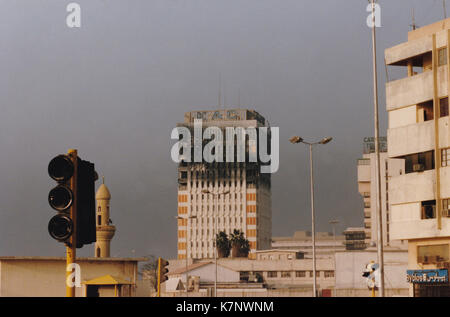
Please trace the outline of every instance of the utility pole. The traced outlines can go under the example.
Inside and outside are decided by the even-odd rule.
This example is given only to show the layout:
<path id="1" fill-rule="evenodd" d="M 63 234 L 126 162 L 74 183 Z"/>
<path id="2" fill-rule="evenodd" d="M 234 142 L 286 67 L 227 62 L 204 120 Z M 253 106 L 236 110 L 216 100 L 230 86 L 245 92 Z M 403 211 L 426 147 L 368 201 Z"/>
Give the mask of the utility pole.
<path id="1" fill-rule="evenodd" d="M 375 181 L 376 193 L 377 197 L 376 202 L 377 226 L 377 251 L 380 274 L 380 279 L 379 296 L 384 298 L 384 269 L 383 248 L 382 223 L 381 200 L 381 185 L 380 178 L 381 180 L 380 163 L 379 138 L 379 125 L 378 102 L 377 68 L 376 51 L 376 34 L 375 30 L 376 26 L 375 15 L 375 0 L 371 0 L 372 8 L 372 37 L 373 59 L 373 76 L 374 110 L 375 145 L 376 160 L 375 163 L 376 174 Z"/>

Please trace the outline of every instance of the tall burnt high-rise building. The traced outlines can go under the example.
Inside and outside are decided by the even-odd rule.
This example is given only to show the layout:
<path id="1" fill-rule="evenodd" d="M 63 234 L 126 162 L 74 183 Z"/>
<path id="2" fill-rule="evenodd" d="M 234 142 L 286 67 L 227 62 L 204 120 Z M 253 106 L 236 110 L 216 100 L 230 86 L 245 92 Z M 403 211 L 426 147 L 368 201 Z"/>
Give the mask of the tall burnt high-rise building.
<path id="1" fill-rule="evenodd" d="M 271 245 L 271 178 L 270 173 L 261 173 L 261 167 L 265 164 L 259 158 L 255 161 L 250 158 L 257 153 L 262 141 L 266 143 L 270 152 L 270 128 L 266 119 L 254 110 L 240 109 L 223 109 L 208 111 L 196 111 L 185 113 L 184 121 L 176 126 L 186 128 L 191 132 L 190 153 L 190 160 L 181 149 L 181 160 L 178 167 L 178 259 L 185 259 L 186 255 L 192 259 L 213 258 L 215 234 L 221 231 L 225 231 L 228 235 L 236 229 L 242 231 L 250 244 L 250 257 L 255 257 L 255 250 L 269 249 Z M 196 119 L 201 121 L 201 130 L 203 134 L 208 127 L 216 127 L 223 133 L 223 152 L 219 155 L 224 159 L 210 162 L 203 157 L 199 160 L 195 158 L 194 129 Z M 238 162 L 238 151 L 240 146 L 235 135 L 231 138 L 226 129 L 229 128 L 258 131 L 258 142 L 249 142 L 248 135 L 245 142 L 245 158 L 244 162 Z M 211 139 L 203 139 L 199 145 L 201 154 Z M 259 138 L 260 127 L 267 131 L 267 138 Z M 226 145 L 235 152 L 226 159 Z"/>

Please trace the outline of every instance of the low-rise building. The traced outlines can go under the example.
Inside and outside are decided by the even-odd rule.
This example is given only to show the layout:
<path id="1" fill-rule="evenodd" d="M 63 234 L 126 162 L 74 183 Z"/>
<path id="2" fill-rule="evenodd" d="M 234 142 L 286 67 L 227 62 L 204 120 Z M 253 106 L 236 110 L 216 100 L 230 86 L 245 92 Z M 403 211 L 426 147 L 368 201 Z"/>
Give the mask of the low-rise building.
<path id="1" fill-rule="evenodd" d="M 313 282 L 312 259 L 298 259 L 294 257 L 290 259 L 256 260 L 244 258 L 224 258 L 218 259 L 218 296 L 232 296 L 236 294 L 249 297 L 256 296 L 312 296 L 313 290 Z M 195 287 L 190 287 L 189 296 L 207 296 L 213 292 L 215 277 L 215 262 L 205 261 L 188 265 L 188 281 L 197 279 L 200 291 L 194 291 Z M 330 258 L 321 258 L 316 261 L 317 288 L 320 296 L 331 296 L 334 288 L 334 260 Z M 166 284 L 165 296 L 184 296 L 185 292 L 184 284 L 186 280 L 186 262 L 182 260 L 170 260 L 169 279 Z M 271 251 L 265 251 L 268 255 Z"/>
<path id="2" fill-rule="evenodd" d="M 0 258 L 0 297 L 62 297 L 66 296 L 66 257 L 34 257 L 6 256 Z M 104 296 L 108 297 L 113 296 L 148 296 L 137 289 L 138 262 L 146 260 L 143 258 L 77 258 L 76 263 L 80 265 L 80 285 L 76 289 L 75 293 L 76 297 L 93 296 Z"/>

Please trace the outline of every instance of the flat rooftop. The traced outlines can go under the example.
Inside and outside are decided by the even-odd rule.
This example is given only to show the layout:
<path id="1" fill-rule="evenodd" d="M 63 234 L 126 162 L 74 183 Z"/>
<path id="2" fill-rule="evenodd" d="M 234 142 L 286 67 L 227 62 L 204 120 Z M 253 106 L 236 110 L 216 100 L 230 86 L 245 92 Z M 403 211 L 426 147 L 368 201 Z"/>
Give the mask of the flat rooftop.
<path id="1" fill-rule="evenodd" d="M 0 256 L 0 261 L 17 261 L 21 260 L 38 261 L 66 261 L 66 257 L 61 257 L 41 256 Z M 147 261 L 148 259 L 143 257 L 139 258 L 119 258 L 113 257 L 108 258 L 86 257 L 77 257 L 76 260 L 79 261 L 86 261 L 109 262 L 134 262 Z"/>

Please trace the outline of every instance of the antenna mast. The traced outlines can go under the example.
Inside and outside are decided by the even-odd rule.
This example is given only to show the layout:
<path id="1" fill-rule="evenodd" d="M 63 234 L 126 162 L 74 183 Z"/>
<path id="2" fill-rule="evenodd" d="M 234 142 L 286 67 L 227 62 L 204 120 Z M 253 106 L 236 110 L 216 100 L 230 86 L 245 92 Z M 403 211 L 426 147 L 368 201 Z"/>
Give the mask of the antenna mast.
<path id="1" fill-rule="evenodd" d="M 219 71 L 219 80 L 218 95 L 218 106 L 220 109 L 221 103 L 221 74 Z"/>
<path id="2" fill-rule="evenodd" d="M 446 2 L 447 1 L 443 0 L 443 4 L 444 18 L 445 20 L 447 18 L 446 9 Z"/>

